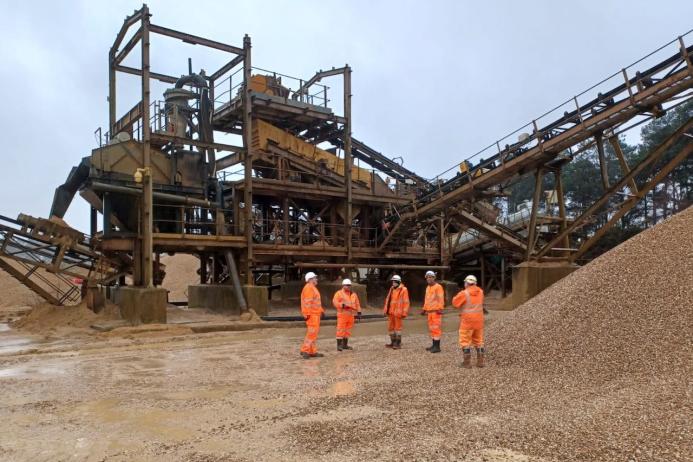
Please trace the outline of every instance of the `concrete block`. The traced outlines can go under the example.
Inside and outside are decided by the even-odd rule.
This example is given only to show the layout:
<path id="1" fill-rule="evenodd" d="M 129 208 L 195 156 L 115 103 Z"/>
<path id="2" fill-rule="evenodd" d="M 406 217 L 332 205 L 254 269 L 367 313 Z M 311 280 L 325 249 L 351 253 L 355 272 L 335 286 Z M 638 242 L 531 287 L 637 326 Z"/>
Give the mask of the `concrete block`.
<path id="1" fill-rule="evenodd" d="M 252 286 L 244 285 L 243 290 L 247 305 L 251 308 L 260 316 L 266 316 L 269 312 L 269 301 L 268 288 L 265 286 Z"/>
<path id="2" fill-rule="evenodd" d="M 167 301 L 167 290 L 160 288 L 121 287 L 116 290 L 115 297 L 116 303 L 119 305 L 122 318 L 134 324 L 145 323 L 166 323 L 167 317 L 166 313 Z"/>
<path id="3" fill-rule="evenodd" d="M 205 308 L 218 312 L 231 315 L 240 315 L 241 311 L 233 285 L 192 285 L 188 287 L 188 306 L 192 308 Z M 263 316 L 267 314 L 269 310 L 269 303 L 267 287 L 261 286 L 243 286 L 244 297 L 249 308 L 255 310 L 258 315 Z"/>
<path id="4" fill-rule="evenodd" d="M 511 309 L 515 309 L 519 306 L 556 282 L 579 268 L 579 266 L 565 263 L 550 263 L 524 262 L 512 268 L 512 291 L 511 300 L 507 307 Z"/>

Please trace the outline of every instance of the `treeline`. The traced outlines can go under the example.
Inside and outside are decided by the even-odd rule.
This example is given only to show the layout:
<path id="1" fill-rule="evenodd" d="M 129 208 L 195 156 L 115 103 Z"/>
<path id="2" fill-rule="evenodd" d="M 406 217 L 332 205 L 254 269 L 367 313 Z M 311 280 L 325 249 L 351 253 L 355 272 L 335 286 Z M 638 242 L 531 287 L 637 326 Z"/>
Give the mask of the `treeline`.
<path id="1" fill-rule="evenodd" d="M 684 209 L 693 202 L 693 157 L 689 157 L 677 167 L 632 209 L 621 218 L 620 223 L 612 228 L 584 257 L 591 259 L 647 228 Z M 599 156 L 595 145 L 587 148 L 562 168 L 561 176 L 565 195 L 567 215 L 578 216 L 603 195 L 605 190 L 600 170 Z M 693 100 L 668 111 L 664 116 L 650 121 L 641 130 L 641 144 L 631 146 L 621 137 L 620 146 L 628 165 L 632 168 L 663 142 L 693 115 Z M 588 238 L 609 219 L 621 203 L 630 197 L 631 192 L 627 187 L 612 198 L 605 207 L 576 232 L 575 237 L 581 240 Z M 528 175 L 504 188 L 509 195 L 503 208 L 509 213 L 516 212 L 523 202 L 532 199 L 535 182 L 534 175 Z M 693 139 L 684 136 L 668 149 L 664 156 L 656 163 L 656 168 L 636 177 L 637 184 L 641 185 L 652 179 L 660 167 L 677 155 L 686 143 L 692 143 Z M 621 165 L 611 144 L 604 141 L 609 184 L 615 184 L 623 175 Z M 555 189 L 555 178 L 551 172 L 544 176 L 544 191 Z M 542 212 L 556 213 L 555 206 L 546 203 L 546 195 L 542 195 Z"/>

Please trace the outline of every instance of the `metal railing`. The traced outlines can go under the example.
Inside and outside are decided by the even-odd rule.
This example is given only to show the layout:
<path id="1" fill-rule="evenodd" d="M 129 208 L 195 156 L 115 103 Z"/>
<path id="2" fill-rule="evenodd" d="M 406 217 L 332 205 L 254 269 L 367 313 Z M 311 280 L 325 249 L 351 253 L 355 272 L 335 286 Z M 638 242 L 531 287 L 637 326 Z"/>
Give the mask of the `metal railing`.
<path id="1" fill-rule="evenodd" d="M 316 89 L 311 93 L 297 92 L 303 86 L 306 81 L 300 78 L 258 67 L 252 67 L 252 71 L 258 71 L 264 75 L 271 77 L 277 82 L 276 93 L 286 93 L 283 96 L 285 99 L 322 107 L 327 108 L 330 101 L 328 97 L 329 86 L 315 82 L 311 87 Z M 242 67 L 214 84 L 214 109 L 215 111 L 230 104 L 233 101 L 240 98 L 242 87 L 243 89 L 243 69 Z M 282 96 L 278 94 L 274 96 Z"/>
<path id="2" fill-rule="evenodd" d="M 658 81 L 687 65 L 681 50 L 686 50 L 684 39 L 692 34 L 691 30 L 669 42 L 624 68 L 614 73 L 558 105 L 471 155 L 432 178 L 431 183 L 443 184 L 452 178 L 451 173 L 458 169 L 461 163 L 467 163 L 469 168 L 466 175 L 470 176 L 485 169 L 491 169 L 537 146 L 542 142 L 560 134 L 568 128 L 582 123 L 584 119 L 600 112 L 618 101 L 629 98 Z M 643 63 L 653 66 L 641 73 L 636 71 L 635 66 L 642 67 Z M 634 124 L 613 132 L 617 134 L 632 129 Z M 584 103 L 585 96 L 596 94 L 596 96 Z M 650 119 L 650 117 L 641 116 L 642 120 L 638 124 Z M 676 58 L 677 52 L 680 59 L 665 60 L 670 57 Z M 687 94 L 689 99 L 693 94 Z"/>

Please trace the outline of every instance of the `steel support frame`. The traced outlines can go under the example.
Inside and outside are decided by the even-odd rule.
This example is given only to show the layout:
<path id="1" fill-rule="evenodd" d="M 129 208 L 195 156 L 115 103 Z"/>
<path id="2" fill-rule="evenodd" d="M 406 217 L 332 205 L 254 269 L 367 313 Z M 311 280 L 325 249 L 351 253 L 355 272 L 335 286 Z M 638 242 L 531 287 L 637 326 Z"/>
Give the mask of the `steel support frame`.
<path id="1" fill-rule="evenodd" d="M 665 154 L 668 149 L 682 136 L 693 127 L 693 118 L 689 118 L 689 120 L 680 127 L 662 143 L 617 182 L 612 185 L 601 197 L 578 217 L 574 220 L 560 233 L 538 251 L 535 256 L 537 259 L 543 257 L 572 232 L 590 217 L 596 213 L 605 205 L 614 194 L 620 190 L 639 174 L 652 165 Z M 689 155 L 693 149 L 693 143 L 689 142 L 683 150 L 675 159 L 680 159 L 679 163 Z M 639 190 L 636 197 L 641 198 L 645 196 L 642 190 Z M 671 167 L 668 163 L 667 168 Z M 679 164 L 675 164 L 672 168 Z"/>
<path id="2" fill-rule="evenodd" d="M 598 229 L 593 236 L 583 243 L 577 251 L 571 256 L 571 260 L 575 261 L 581 257 L 586 252 L 610 229 L 629 211 L 669 174 L 689 156 L 693 153 L 693 142 L 690 142 L 670 161 L 658 171 L 656 175 L 651 180 L 641 187 L 635 195 L 629 198 L 620 206 L 618 211 L 612 215 L 608 222 Z"/>

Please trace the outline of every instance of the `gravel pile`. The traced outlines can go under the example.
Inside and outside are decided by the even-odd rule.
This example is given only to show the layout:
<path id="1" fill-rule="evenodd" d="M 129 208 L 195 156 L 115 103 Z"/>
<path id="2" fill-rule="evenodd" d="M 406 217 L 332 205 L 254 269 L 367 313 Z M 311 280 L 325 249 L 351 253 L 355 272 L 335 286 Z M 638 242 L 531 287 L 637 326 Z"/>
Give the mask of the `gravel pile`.
<path id="1" fill-rule="evenodd" d="M 442 354 L 434 356 L 418 350 L 425 339 L 411 339 L 404 351 L 408 361 L 395 360 L 389 352 L 370 359 L 369 351 L 349 378 L 357 391 L 353 396 L 323 398 L 311 404 L 316 415 L 344 412 L 345 418 L 335 422 L 297 422 L 285 435 L 296 448 L 319 459 L 380 460 L 490 460 L 684 461 L 693 455 L 692 407 L 693 259 L 693 207 L 615 248 L 540 294 L 509 315 L 487 326 L 488 368 L 463 371 L 453 336 L 445 333 Z M 355 407 L 373 410 L 370 416 L 355 417 L 347 412 Z"/>

